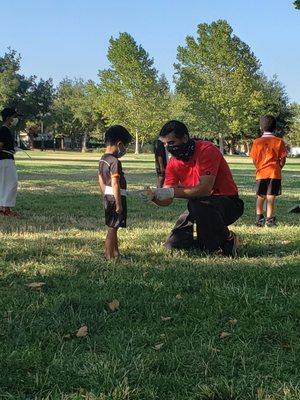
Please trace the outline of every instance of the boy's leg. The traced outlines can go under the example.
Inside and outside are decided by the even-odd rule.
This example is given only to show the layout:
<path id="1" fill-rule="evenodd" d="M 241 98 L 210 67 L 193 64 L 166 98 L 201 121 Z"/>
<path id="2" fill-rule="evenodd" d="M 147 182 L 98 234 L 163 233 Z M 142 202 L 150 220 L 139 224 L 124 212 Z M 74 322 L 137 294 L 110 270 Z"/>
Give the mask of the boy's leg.
<path id="1" fill-rule="evenodd" d="M 256 226 L 261 227 L 263 227 L 265 223 L 265 219 L 263 214 L 264 212 L 264 205 L 266 198 L 266 197 L 262 195 L 258 195 L 257 197 L 256 208 Z"/>
<path id="2" fill-rule="evenodd" d="M 107 236 L 106 235 L 105 246 L 105 256 L 107 260 L 112 259 L 118 257 L 118 255 L 116 255 L 116 248 L 118 253 L 118 247 L 117 232 L 117 228 L 108 227 Z"/>
<path id="3" fill-rule="evenodd" d="M 261 195 L 258 195 L 257 197 L 256 208 L 256 212 L 257 216 L 262 215 L 263 217 L 264 207 L 264 203 L 266 199 L 266 197 Z"/>
<path id="4" fill-rule="evenodd" d="M 276 196 L 274 195 L 267 195 L 267 211 L 266 226 L 269 227 L 276 227 L 277 225 L 275 219 L 274 213 L 275 207 L 275 202 Z"/>
<path id="5" fill-rule="evenodd" d="M 267 218 L 269 219 L 274 217 L 275 203 L 276 196 L 274 195 L 267 195 Z"/>
<path id="6" fill-rule="evenodd" d="M 271 179 L 270 182 L 268 189 L 267 198 L 267 213 L 266 226 L 269 227 L 274 227 L 276 226 L 275 215 L 275 206 L 276 196 L 280 195 L 281 193 L 281 179 Z"/>
<path id="7" fill-rule="evenodd" d="M 256 180 L 256 192 L 257 196 L 256 207 L 256 226 L 261 227 L 265 225 L 264 209 L 265 199 L 266 201 L 266 196 L 268 192 L 268 188 L 270 183 L 270 179 L 260 179 Z"/>

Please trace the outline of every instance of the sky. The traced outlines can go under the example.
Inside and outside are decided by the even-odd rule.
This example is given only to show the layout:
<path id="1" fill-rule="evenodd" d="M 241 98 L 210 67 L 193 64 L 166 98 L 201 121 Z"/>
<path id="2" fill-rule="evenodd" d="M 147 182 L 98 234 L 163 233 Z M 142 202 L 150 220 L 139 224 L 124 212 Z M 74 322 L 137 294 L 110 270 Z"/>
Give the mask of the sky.
<path id="1" fill-rule="evenodd" d="M 44 79 L 53 78 L 56 85 L 65 77 L 98 80 L 98 70 L 108 67 L 106 56 L 110 37 L 117 37 L 120 32 L 128 32 L 154 59 L 156 67 L 160 73 L 164 73 L 172 85 L 173 65 L 176 61 L 177 47 L 184 44 L 187 35 L 195 36 L 198 23 L 210 23 L 215 20 L 224 19 L 230 23 L 235 34 L 249 45 L 262 64 L 262 69 L 269 78 L 275 74 L 285 86 L 290 100 L 300 102 L 300 12 L 294 9 L 292 0 L 80 0 L 10 0 L 0 5 L 0 56 L 10 47 L 21 54 L 21 72 L 27 76 L 34 75 Z"/>

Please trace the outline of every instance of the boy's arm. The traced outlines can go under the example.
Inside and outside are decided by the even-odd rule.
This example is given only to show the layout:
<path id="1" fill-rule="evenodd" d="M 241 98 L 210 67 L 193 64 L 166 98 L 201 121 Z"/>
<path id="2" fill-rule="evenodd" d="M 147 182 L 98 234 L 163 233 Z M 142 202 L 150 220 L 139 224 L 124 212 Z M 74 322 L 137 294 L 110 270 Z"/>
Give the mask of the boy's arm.
<path id="1" fill-rule="evenodd" d="M 113 195 L 114 195 L 116 203 L 116 211 L 119 215 L 123 210 L 122 207 L 121 195 L 120 184 L 120 180 L 119 176 L 112 176 L 111 179 Z"/>
<path id="2" fill-rule="evenodd" d="M 254 165 L 256 168 L 256 149 L 255 142 L 253 142 L 251 148 L 249 156 L 251 158 Z"/>
<path id="3" fill-rule="evenodd" d="M 279 162 L 281 169 L 283 168 L 286 162 L 286 158 L 288 154 L 288 151 L 285 144 L 283 140 L 282 139 L 280 150 L 280 157 Z"/>
<path id="4" fill-rule="evenodd" d="M 162 174 L 163 173 L 164 175 L 165 171 L 165 166 L 163 161 L 163 157 L 162 156 L 159 156 L 157 157 L 158 163 Z"/>
<path id="5" fill-rule="evenodd" d="M 283 168 L 286 162 L 286 157 L 284 157 L 279 160 L 279 161 L 281 169 Z"/>
<path id="6" fill-rule="evenodd" d="M 100 174 L 98 174 L 98 179 L 100 192 L 103 194 L 105 193 L 105 187 L 104 183 Z"/>

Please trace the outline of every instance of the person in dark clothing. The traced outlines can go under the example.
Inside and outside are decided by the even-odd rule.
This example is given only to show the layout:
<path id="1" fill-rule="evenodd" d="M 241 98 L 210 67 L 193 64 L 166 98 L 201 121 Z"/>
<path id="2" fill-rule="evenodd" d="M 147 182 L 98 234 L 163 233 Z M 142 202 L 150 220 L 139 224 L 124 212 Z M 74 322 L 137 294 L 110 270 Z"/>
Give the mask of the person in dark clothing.
<path id="1" fill-rule="evenodd" d="M 172 204 L 173 198 L 183 198 L 188 200 L 187 209 L 178 219 L 166 242 L 166 248 L 171 249 L 176 248 L 183 249 L 198 248 L 210 252 L 218 251 L 227 256 L 236 257 L 239 243 L 237 235 L 228 229 L 228 225 L 232 224 L 243 214 L 244 206 L 243 202 L 238 195 L 238 190 L 226 161 L 217 147 L 209 141 L 191 139 L 187 128 L 181 121 L 170 121 L 162 127 L 160 135 L 168 151 L 172 156 L 167 166 L 165 173 L 164 188 L 148 189 L 146 199 L 153 201 L 158 205 L 165 206 Z M 194 224 L 196 224 L 197 238 L 194 240 L 193 229 Z"/>
<path id="2" fill-rule="evenodd" d="M 164 180 L 165 176 L 165 171 L 168 161 L 168 153 L 164 145 L 163 141 L 159 136 L 155 142 L 154 147 L 155 162 L 157 178 L 157 187 L 159 188 L 163 187 Z"/>
<path id="3" fill-rule="evenodd" d="M 126 147 L 132 139 L 130 133 L 123 127 L 119 125 L 109 127 L 105 134 L 106 151 L 99 161 L 99 183 L 100 189 L 104 196 L 105 223 L 107 227 L 107 234 L 105 242 L 105 256 L 108 260 L 120 257 L 118 246 L 118 240 L 117 233 L 118 229 L 126 227 L 127 212 L 126 193 L 127 186 L 121 163 L 119 160 L 126 152 Z"/>
<path id="4" fill-rule="evenodd" d="M 19 116 L 21 116 L 14 108 L 4 108 L 1 112 L 3 123 L 0 129 L 0 215 L 12 217 L 19 215 L 10 209 L 15 206 L 16 202 L 17 189 L 18 185 L 18 177 L 14 161 L 15 147 L 15 138 L 11 128 L 17 125 Z"/>

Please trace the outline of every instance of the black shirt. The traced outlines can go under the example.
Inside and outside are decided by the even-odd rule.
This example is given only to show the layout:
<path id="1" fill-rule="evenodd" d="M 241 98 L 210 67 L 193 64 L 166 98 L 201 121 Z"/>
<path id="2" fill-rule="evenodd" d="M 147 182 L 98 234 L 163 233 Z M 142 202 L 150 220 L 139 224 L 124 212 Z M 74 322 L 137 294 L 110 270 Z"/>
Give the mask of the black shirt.
<path id="1" fill-rule="evenodd" d="M 155 162 L 157 171 L 160 171 L 160 165 L 158 161 L 158 156 L 162 157 L 164 167 L 166 167 L 167 163 L 167 159 L 166 150 L 164 145 L 162 141 L 158 139 L 158 140 L 155 141 L 154 149 L 155 157 Z"/>
<path id="2" fill-rule="evenodd" d="M 114 154 L 109 154 L 105 153 L 101 158 L 99 162 L 99 174 L 102 178 L 103 182 L 106 186 L 111 186 L 111 177 L 118 176 L 120 179 L 120 188 L 123 189 L 127 189 L 127 185 L 125 177 L 122 169 L 122 165 L 118 158 L 113 155 Z"/>
<path id="3" fill-rule="evenodd" d="M 2 150 L 9 151 L 14 153 L 14 147 L 15 142 L 13 133 L 5 126 L 0 127 L 0 142 L 4 144 L 3 145 Z M 0 150 L 0 160 L 3 159 L 14 159 L 14 158 L 13 154 L 11 154 L 4 152 Z"/>

